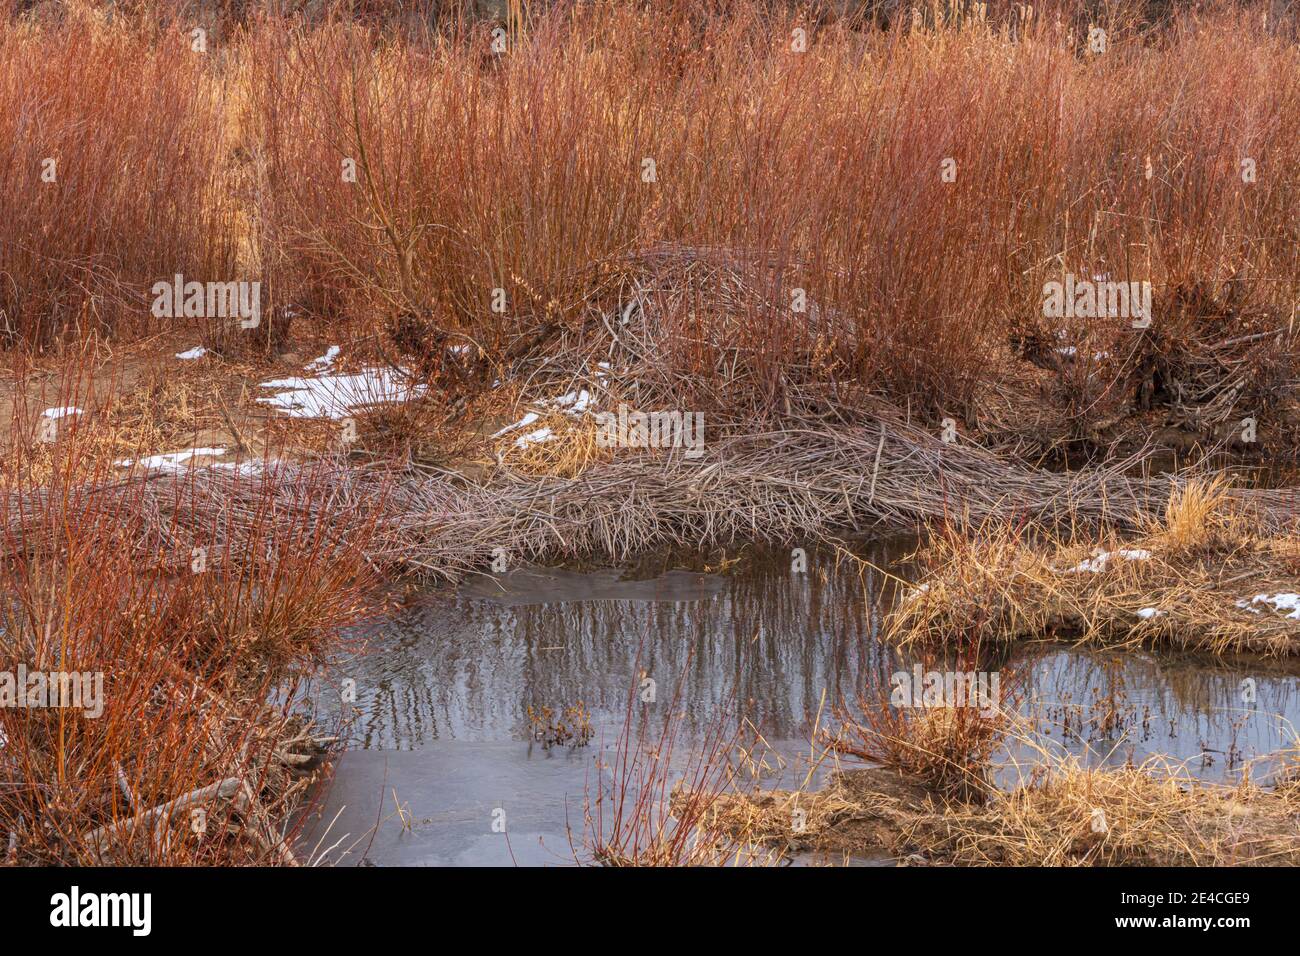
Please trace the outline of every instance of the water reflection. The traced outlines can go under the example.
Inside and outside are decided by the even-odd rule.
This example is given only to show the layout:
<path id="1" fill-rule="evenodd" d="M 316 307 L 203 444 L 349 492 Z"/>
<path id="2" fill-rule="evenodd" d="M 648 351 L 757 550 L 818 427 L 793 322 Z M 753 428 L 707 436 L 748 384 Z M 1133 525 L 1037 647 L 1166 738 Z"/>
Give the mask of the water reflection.
<path id="1" fill-rule="evenodd" d="M 561 708 L 582 700 L 591 711 L 596 726 L 620 725 L 630 690 L 643 674 L 655 681 L 656 693 L 669 698 L 682 679 L 681 709 L 690 728 L 715 718 L 718 702 L 734 698 L 745 715 L 769 736 L 803 736 L 826 694 L 830 700 L 858 685 L 864 668 L 880 671 L 888 657 L 875 639 L 880 578 L 873 570 L 847 566 L 820 573 L 781 575 L 770 563 L 764 572 L 733 577 L 676 571 L 650 580 L 621 580 L 615 571 L 582 574 L 561 570 L 530 570 L 472 584 L 457 594 L 430 598 L 404 611 L 371 640 L 372 652 L 345 664 L 339 671 L 356 680 L 363 715 L 354 728 L 358 745 L 367 749 L 413 749 L 436 739 L 491 740 L 527 738 L 527 706 Z M 895 552 L 881 546 L 868 556 L 879 563 L 894 559 Z"/>
<path id="2" fill-rule="evenodd" d="M 324 820 L 343 810 L 332 833 L 365 832 L 397 793 L 419 823 L 412 831 L 383 831 L 369 851 L 379 863 L 552 863 L 567 850 L 566 822 L 581 814 L 582 795 L 619 734 L 630 692 L 651 678 L 659 704 L 670 704 L 680 678 L 678 707 L 689 735 L 716 721 L 724 703 L 743 714 L 784 754 L 804 753 L 819 710 L 914 664 L 877 640 L 882 611 L 892 598 L 888 577 L 865 565 L 810 554 L 808 573 L 792 573 L 787 555 L 770 555 L 735 575 L 676 570 L 658 574 L 531 569 L 420 597 L 369 637 L 369 652 L 341 663 L 337 677 L 355 680 L 357 717 L 350 726 L 352 752 L 341 759 L 324 807 Z M 1128 651 L 1116 653 L 1037 644 L 984 656 L 981 669 L 1009 668 L 1022 676 L 1025 710 L 1060 747 L 1114 765 L 1168 753 L 1202 776 L 1223 779 L 1249 760 L 1287 745 L 1300 718 L 1294 665 L 1255 659 L 1220 661 Z M 533 744 L 528 707 L 561 710 L 580 701 L 590 712 L 594 737 L 590 748 L 544 750 Z M 490 811 L 508 801 L 518 814 L 510 851 L 486 829 Z M 859 552 L 874 566 L 896 569 L 908 542 L 886 540 Z M 337 708 L 337 693 L 321 689 L 317 703 L 324 720 Z M 1244 701 L 1242 681 L 1253 680 L 1254 703 Z"/>

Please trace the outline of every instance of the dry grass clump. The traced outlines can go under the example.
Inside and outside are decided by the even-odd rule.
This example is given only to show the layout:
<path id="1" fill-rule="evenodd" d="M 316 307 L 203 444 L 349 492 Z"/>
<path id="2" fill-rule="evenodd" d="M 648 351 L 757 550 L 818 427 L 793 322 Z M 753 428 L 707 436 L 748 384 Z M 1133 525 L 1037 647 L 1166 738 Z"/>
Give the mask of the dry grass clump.
<path id="1" fill-rule="evenodd" d="M 1147 525 L 1147 542 L 1156 551 L 1172 560 L 1187 561 L 1199 559 L 1223 558 L 1250 544 L 1256 537 L 1252 517 L 1242 503 L 1230 496 L 1228 479 L 1220 474 L 1206 479 L 1189 480 L 1173 487 L 1162 518 Z"/>
<path id="2" fill-rule="evenodd" d="M 969 708 L 941 707 L 919 711 L 906 718 L 899 713 L 876 719 L 871 727 L 868 721 L 852 721 L 848 729 L 858 742 L 852 742 L 841 737 L 831 742 L 835 749 L 897 770 L 922 782 L 931 790 L 968 799 L 987 790 L 989 785 L 988 762 L 1001 740 L 1004 729 L 999 718 L 985 718 Z"/>
<path id="3" fill-rule="evenodd" d="M 1029 527 L 1018 527 L 1004 520 L 989 520 L 969 528 L 940 525 L 906 561 L 915 566 L 918 586 L 902 591 L 897 610 L 890 620 L 891 631 L 899 641 L 919 641 L 923 635 L 932 640 L 963 645 L 993 645 L 1014 635 L 1042 630 L 1051 624 L 1043 603 L 1030 600 L 1040 592 L 1039 583 L 1049 570 L 1047 558 L 1031 539 Z"/>
<path id="4" fill-rule="evenodd" d="M 1223 652 L 1242 649 L 1274 654 L 1300 653 L 1300 619 L 1290 615 L 1289 596 L 1300 590 L 1289 555 L 1294 551 L 1293 536 L 1269 536 L 1247 499 L 1232 494 L 1222 478 L 1172 483 L 1163 517 L 1141 523 L 1146 533 L 1122 539 L 1111 536 L 1104 547 L 1040 538 L 1011 566 L 1006 557 L 1007 531 L 978 535 L 954 548 L 940 536 L 918 551 L 923 582 L 904 597 L 889 621 L 888 634 L 897 643 L 952 643 L 971 631 L 992 642 L 1047 635 L 1114 645 L 1141 642 Z"/>
<path id="5" fill-rule="evenodd" d="M 715 807 L 720 819 L 766 841 L 848 852 L 886 852 L 903 862 L 965 866 L 1182 866 L 1295 865 L 1300 859 L 1300 836 L 1293 825 L 1298 806 L 1294 787 L 1264 787 L 1245 778 L 1235 786 L 1200 782 L 1158 756 L 1137 767 L 1087 768 L 1074 757 L 1043 750 L 1043 764 L 1026 783 L 1010 791 L 992 791 L 978 804 L 941 797 L 915 780 L 888 768 L 836 772 L 829 786 L 816 794 L 771 792 L 729 795 Z M 793 833 L 788 808 L 799 805 L 810 827 Z"/>
<path id="6" fill-rule="evenodd" d="M 867 808 L 832 784 L 820 791 L 755 790 L 721 795 L 709 808 L 709 823 L 720 832 L 740 837 L 759 847 L 769 847 L 783 855 L 810 849 L 855 852 L 878 851 L 888 843 L 887 828 L 894 823 L 895 807 L 882 798 Z M 919 785 L 906 785 L 899 779 L 901 792 L 908 797 L 921 794 Z"/>
<path id="7" fill-rule="evenodd" d="M 933 688 L 937 694 L 957 694 L 951 699 L 921 697 L 921 686 L 910 683 L 914 671 L 895 672 L 888 683 L 877 681 L 864 688 L 853 701 L 832 707 L 833 723 L 814 735 L 826 748 L 822 757 L 845 754 L 879 765 L 861 776 L 874 784 L 873 800 L 863 801 L 846 782 L 860 779 L 853 774 L 835 773 L 830 786 L 819 792 L 807 792 L 806 786 L 796 791 L 745 791 L 720 794 L 708 803 L 709 820 L 728 834 L 789 850 L 813 848 L 857 852 L 891 846 L 919 807 L 974 807 L 1000 798 L 994 783 L 992 761 L 1009 733 L 1024 731 L 1017 714 L 1019 691 L 1016 675 L 1005 668 L 997 670 L 998 683 L 975 684 L 975 671 L 981 668 L 977 648 L 947 660 L 929 659 L 915 667 L 915 675 L 929 674 L 938 679 Z"/>
<path id="8" fill-rule="evenodd" d="M 992 789 L 990 761 L 1017 717 L 1018 687 L 1015 674 L 1005 667 L 996 669 L 997 683 L 974 684 L 976 671 L 986 671 L 975 648 L 944 662 L 933 658 L 917 665 L 916 674 L 932 674 L 947 680 L 947 690 L 956 687 L 960 700 L 949 700 L 937 695 L 931 706 L 916 706 L 923 687 L 913 687 L 913 672 L 906 669 L 887 682 L 881 681 L 861 691 L 854 702 L 833 708 L 838 727 L 823 734 L 829 748 L 895 770 L 934 792 L 966 801 L 978 801 Z M 947 693 L 944 683 L 935 685 L 935 695 Z M 972 684 L 961 683 L 968 676 Z"/>
<path id="9" fill-rule="evenodd" d="M 495 440 L 494 457 L 498 463 L 522 475 L 576 478 L 588 470 L 593 464 L 611 459 L 612 450 L 599 447 L 597 440 L 598 428 L 592 417 L 574 419 L 563 414 L 549 414 L 541 416 L 531 424 L 508 433 Z"/>
<path id="10" fill-rule="evenodd" d="M 899 841 L 930 858 L 959 865 L 1072 866 L 1178 866 L 1295 865 L 1300 861 L 1300 836 L 1293 824 L 1298 805 L 1292 792 L 1268 789 L 1247 781 L 1233 787 L 1202 783 L 1152 757 L 1141 766 L 1106 769 L 1083 768 L 1071 757 L 1042 772 L 1039 781 L 1001 796 L 991 807 L 963 811 L 952 808 L 940 816 L 917 820 L 901 832 Z"/>

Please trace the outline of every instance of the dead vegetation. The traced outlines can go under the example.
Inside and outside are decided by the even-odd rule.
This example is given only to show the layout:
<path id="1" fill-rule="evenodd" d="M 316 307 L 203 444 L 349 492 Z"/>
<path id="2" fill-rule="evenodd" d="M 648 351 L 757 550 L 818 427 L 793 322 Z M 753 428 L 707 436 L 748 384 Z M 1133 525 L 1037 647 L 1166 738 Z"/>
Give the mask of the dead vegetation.
<path id="1" fill-rule="evenodd" d="M 39 491 L 24 488 L 21 467 L 5 478 L 0 503 L 3 543 L 0 672 L 77 674 L 83 680 L 80 706 L 33 699 L 30 681 L 0 711 L 0 831 L 6 835 L 9 862 L 28 864 L 281 864 L 294 862 L 283 820 L 303 792 L 327 742 L 289 706 L 293 684 L 333 651 L 339 629 L 372 608 L 374 579 L 364 556 L 368 529 L 364 521 L 332 528 L 307 519 L 328 507 L 333 491 L 301 474 L 291 489 L 267 477 L 242 505 L 217 502 L 191 525 L 146 530 L 149 514 L 144 482 L 105 482 L 103 459 L 79 453 L 75 437 L 58 444 L 54 466 Z M 280 511 L 276 499 L 299 502 L 297 510 Z"/>
<path id="2" fill-rule="evenodd" d="M 1249 282 L 1235 275 L 1218 295 L 1204 282 L 1175 288 L 1156 296 L 1148 326 L 1135 330 L 1129 320 L 1098 319 L 1076 320 L 1076 327 L 1060 328 L 1047 319 L 1035 318 L 1009 336 L 1016 357 L 1038 368 L 1036 373 L 1019 368 L 1010 376 L 1012 398 L 1002 411 L 995 406 L 981 416 L 981 430 L 989 440 L 1016 440 L 1020 454 L 1032 453 L 1061 462 L 1086 460 L 1105 455 L 1117 446 L 1129 447 L 1149 443 L 1179 451 L 1227 449 L 1246 457 L 1276 456 L 1294 447 L 1298 419 L 1291 390 L 1298 374 L 1293 316 L 1283 311 L 1253 308 L 1245 301 Z M 1031 417 L 1014 422 L 1002 416 L 1028 412 Z M 1034 399 L 1041 405 L 1036 413 L 1029 410 Z"/>
<path id="3" fill-rule="evenodd" d="M 1014 719 L 1018 702 L 1017 680 L 1013 672 L 1001 669 L 995 687 L 983 687 L 987 700 L 967 699 L 976 691 L 973 682 L 961 701 L 939 701 L 937 706 L 919 706 L 903 688 L 880 682 L 861 691 L 855 701 L 835 706 L 832 712 L 837 726 L 823 730 L 823 740 L 831 750 L 892 769 L 936 794 L 972 803 L 981 801 L 995 789 L 989 765 Z M 973 674 L 981 668 L 978 648 L 968 648 L 944 665 L 950 673 Z M 930 672 L 934 658 L 918 665 L 919 671 Z"/>
<path id="4" fill-rule="evenodd" d="M 1300 652 L 1300 623 L 1292 607 L 1300 582 L 1294 574 L 1295 535 L 1270 531 L 1246 499 L 1234 494 L 1221 477 L 1170 483 L 1164 514 L 1144 520 L 1138 535 L 1112 535 L 1097 545 L 1095 537 L 1060 538 L 997 522 L 984 527 L 974 536 L 937 533 L 914 555 L 920 584 L 905 594 L 889 624 L 889 639 L 904 645 L 961 643 L 972 640 L 993 643 L 1048 636 L 1114 646 L 1145 644 L 1216 652 L 1249 651 L 1286 656 Z"/>
<path id="5" fill-rule="evenodd" d="M 615 749 L 619 767 L 636 767 L 641 773 L 614 772 L 605 801 L 635 811 L 618 817 L 637 826 L 606 828 L 615 844 L 629 849 L 622 862 L 767 865 L 810 851 L 832 858 L 889 855 L 900 865 L 1006 866 L 1182 866 L 1295 865 L 1300 859 L 1300 837 L 1294 826 L 1297 803 L 1295 746 L 1265 757 L 1267 779 L 1255 779 L 1256 764 L 1246 764 L 1234 782 L 1214 783 L 1194 777 L 1185 766 L 1154 755 L 1140 765 L 1096 766 L 1041 737 L 1026 719 L 1017 716 L 1013 679 L 988 717 L 962 707 L 914 708 L 885 702 L 879 688 L 866 688 L 854 709 L 839 708 L 809 754 L 809 771 L 792 790 L 762 790 L 741 771 L 749 755 L 735 737 L 710 737 L 711 746 L 683 771 L 674 772 L 670 753 L 680 719 L 669 720 L 660 735 L 666 746 L 647 747 L 643 729 L 635 746 L 626 729 Z M 848 770 L 839 762 L 845 753 L 880 765 Z M 825 787 L 813 788 L 814 771 L 825 763 L 831 771 Z"/>
<path id="6" fill-rule="evenodd" d="M 1234 786 L 1200 782 L 1156 759 L 1140 767 L 1087 768 L 1060 756 L 1037 772 L 1033 781 L 1007 792 L 997 791 L 977 805 L 937 796 L 916 781 L 887 768 L 843 771 L 820 793 L 764 792 L 723 796 L 717 803 L 715 824 L 778 846 L 859 854 L 884 851 L 904 864 L 974 866 L 1294 866 L 1300 859 L 1300 838 L 1293 825 L 1297 809 L 1294 788 L 1262 786 L 1248 780 Z M 792 832 L 791 819 L 797 819 L 802 829 Z"/>
<path id="7" fill-rule="evenodd" d="M 709 9 L 668 0 L 654 5 L 537 3 L 511 25 L 506 50 L 493 51 L 491 25 L 434 4 L 399 28 L 341 3 L 289 15 L 217 16 L 203 50 L 195 50 L 188 6 L 67 4 L 65 17 L 0 17 L 7 74 L 0 78 L 0 174 L 8 183 L 0 306 L 9 343 L 45 347 L 55 340 L 159 326 L 148 313 L 150 284 L 173 275 L 261 281 L 266 319 L 243 348 L 224 327 L 192 322 L 224 356 L 283 353 L 308 324 L 402 366 L 454 404 L 569 348 L 595 361 L 616 338 L 681 403 L 710 412 L 778 412 L 807 383 L 849 383 L 881 393 L 934 427 L 946 415 L 1006 439 L 999 398 L 1022 377 L 1006 342 L 1029 339 L 1060 374 L 1055 426 L 1087 432 L 1123 404 L 1160 408 L 1210 439 L 1247 414 L 1272 436 L 1291 397 L 1298 268 L 1293 215 L 1300 183 L 1289 159 L 1300 115 L 1292 15 L 1261 16 L 1247 4 L 1148 18 L 1139 5 L 959 5 L 877 23 L 773 3 L 732 0 Z M 1159 303 L 1155 323 L 1142 333 L 1101 321 L 1027 329 L 1045 281 L 1068 274 L 1150 282 Z M 1080 43 L 1092 26 L 1108 34 L 1104 56 Z"/>
<path id="8" fill-rule="evenodd" d="M 15 862 L 290 862 L 278 822 L 319 750 L 315 733 L 266 703 L 368 608 L 371 576 L 400 571 L 454 580 L 503 549 L 513 561 L 600 555 L 618 561 L 655 548 L 826 541 L 877 524 L 939 528 L 916 559 L 924 576 L 889 624 L 896 642 L 991 646 L 1023 636 L 1293 654 L 1300 626 L 1273 598 L 1296 592 L 1295 492 L 1133 477 L 1156 428 L 1177 428 L 1204 445 L 1235 445 L 1250 417 L 1270 450 L 1294 449 L 1297 165 L 1300 107 L 1294 19 L 1233 5 L 1157 18 L 1118 8 L 1097 12 L 1112 45 L 1097 57 L 1080 40 L 1095 10 L 1063 3 L 1060 16 L 952 5 L 874 25 L 760 3 L 555 6 L 511 24 L 507 51 L 490 52 L 490 24 L 450 16 L 398 30 L 366 16 L 230 18 L 196 51 L 185 12 L 140 4 L 110 18 L 89 2 L 0 20 L 0 342 L 14 357 L 12 428 L 0 482 L 6 661 L 102 672 L 114 688 L 106 720 L 35 711 L 0 712 L 0 826 Z M 849 750 L 919 776 L 942 800 L 880 770 L 842 776 L 826 795 L 797 795 L 812 830 L 790 833 L 788 797 L 729 798 L 718 738 L 675 789 L 669 737 L 639 739 L 587 811 L 589 857 L 611 865 L 752 861 L 755 838 L 797 844 L 857 826 L 888 851 L 956 863 L 1292 861 L 1295 848 L 1277 834 L 1290 793 L 1202 788 L 1147 772 L 1056 767 L 1048 780 L 1008 795 L 989 788 L 985 772 L 1002 725 L 938 710 L 902 717 L 869 705 L 852 718 Z M 177 376 L 165 365 L 110 387 L 47 443 L 19 366 L 40 353 L 60 355 L 59 405 L 84 396 L 77 347 L 111 348 L 156 324 L 147 290 L 174 275 L 265 283 L 265 325 L 246 337 L 221 322 L 170 323 L 204 337 L 212 364 Z M 325 336 L 429 389 L 423 400 L 363 413 L 359 444 L 343 453 L 332 423 L 256 416 L 255 375 L 299 342 Z M 585 383 L 601 401 L 706 412 L 705 456 L 601 449 L 590 420 L 551 409 L 522 433 L 496 434 L 483 423 Z M 1042 283 L 1066 273 L 1150 281 L 1158 296 L 1153 325 L 1030 322 Z M 261 468 L 192 467 L 125 476 L 113 462 L 219 437 Z M 1064 443 L 1095 463 L 1063 473 L 1037 467 Z M 811 44 L 796 53 L 789 38 L 807 26 Z"/>
<path id="9" fill-rule="evenodd" d="M 669 708 L 648 708 L 637 687 L 630 688 L 622 727 L 612 749 L 612 759 L 598 768 L 585 793 L 581 831 L 570 828 L 570 843 L 576 862 L 613 867 L 760 865 L 778 862 L 780 855 L 732 828 L 718 825 L 716 809 L 744 771 L 733 763 L 742 732 L 723 716 L 713 722 L 686 753 L 679 749 L 683 728 L 680 703 L 685 674 L 678 681 Z"/>

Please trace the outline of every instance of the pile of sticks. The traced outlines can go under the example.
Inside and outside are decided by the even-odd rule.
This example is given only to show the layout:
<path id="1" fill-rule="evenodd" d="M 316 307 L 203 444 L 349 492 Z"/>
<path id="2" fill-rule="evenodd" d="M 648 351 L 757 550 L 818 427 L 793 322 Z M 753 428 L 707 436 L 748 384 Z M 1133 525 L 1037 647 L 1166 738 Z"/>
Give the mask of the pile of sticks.
<path id="1" fill-rule="evenodd" d="M 783 422 L 782 426 L 708 437 L 704 456 L 689 461 L 677 449 L 625 452 L 572 478 L 525 477 L 502 467 L 480 484 L 452 472 L 396 472 L 382 466 L 358 468 L 340 460 L 280 465 L 255 478 L 213 469 L 149 476 L 144 494 L 118 483 L 96 489 L 100 507 L 119 493 L 139 499 L 131 506 L 147 513 L 145 549 L 171 548 L 187 556 L 191 535 L 238 537 L 243 527 L 270 514 L 287 527 L 326 521 L 337 538 L 366 534 L 368 560 L 384 571 L 408 570 L 451 580 L 483 567 L 502 551 L 515 560 L 560 560 L 596 554 L 616 561 L 661 547 L 709 548 L 746 541 L 797 544 L 824 542 L 880 525 L 907 529 L 932 520 L 973 527 L 989 521 L 1032 523 L 1051 529 L 1099 527 L 1132 528 L 1161 513 L 1179 476 L 1133 478 L 1142 456 L 1072 472 L 1050 472 L 1000 458 L 976 445 L 951 442 L 895 418 L 880 416 L 861 423 Z M 1236 489 L 1231 493 L 1256 511 L 1262 529 L 1295 524 L 1296 489 Z M 10 523 L 43 518 L 40 501 L 10 502 L 4 512 Z"/>

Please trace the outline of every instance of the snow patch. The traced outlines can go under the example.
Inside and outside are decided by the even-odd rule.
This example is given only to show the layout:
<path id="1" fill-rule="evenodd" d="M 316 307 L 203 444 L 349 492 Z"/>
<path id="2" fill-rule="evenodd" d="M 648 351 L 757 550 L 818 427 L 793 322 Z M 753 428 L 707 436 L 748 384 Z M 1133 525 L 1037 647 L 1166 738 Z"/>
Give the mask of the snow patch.
<path id="1" fill-rule="evenodd" d="M 1068 569 L 1065 573 L 1098 573 L 1105 570 L 1109 564 L 1111 558 L 1116 557 L 1128 561 L 1139 561 L 1151 559 L 1151 552 L 1143 549 L 1121 549 L 1113 552 L 1099 552 L 1094 558 L 1084 561 L 1072 568 Z"/>
<path id="2" fill-rule="evenodd" d="M 1300 619 L 1300 594 L 1289 592 L 1280 592 L 1275 594 L 1259 594 L 1251 598 L 1249 602 L 1245 599 L 1238 600 L 1235 605 L 1256 614 L 1260 613 L 1260 609 L 1254 605 L 1271 605 L 1275 611 L 1289 611 L 1286 617 L 1290 619 Z"/>
<path id="3" fill-rule="evenodd" d="M 581 416 L 593 405 L 593 397 L 587 389 L 578 389 L 552 399 L 541 401 L 538 405 L 561 410 L 572 416 Z M 520 420 L 493 433 L 492 438 L 498 438 L 508 433 L 532 424 L 539 419 L 540 413 L 528 412 Z M 531 440 L 547 440 L 551 435 L 549 429 L 542 429 L 534 433 L 534 436 L 546 431 L 545 438 L 534 438 Z M 519 439 L 515 444 L 522 447 Z M 529 438 L 532 436 L 522 436 L 522 438 Z"/>
<path id="4" fill-rule="evenodd" d="M 152 469 L 171 472 L 182 472 L 186 470 L 188 461 L 196 456 L 206 456 L 217 457 L 226 454 L 226 448 L 209 448 L 206 447 L 160 454 L 139 459 L 125 459 L 114 462 L 118 467 L 125 467 L 140 466 L 147 470 Z"/>
<path id="5" fill-rule="evenodd" d="M 556 407 L 567 409 L 569 414 L 579 415 L 586 411 L 591 403 L 591 395 L 586 389 L 570 392 L 551 401 Z"/>
<path id="6" fill-rule="evenodd" d="M 554 437 L 552 430 L 548 427 L 544 427 L 535 431 L 528 433 L 517 438 L 514 443 L 516 447 L 524 448 L 531 444 L 548 441 Z"/>
<path id="7" fill-rule="evenodd" d="M 182 360 L 193 360 L 201 358 L 207 353 L 207 349 L 203 345 L 198 345 L 184 352 L 175 354 L 175 358 Z"/>
<path id="8" fill-rule="evenodd" d="M 77 407 L 68 406 L 68 407 L 47 408 L 42 414 L 42 417 L 53 420 L 57 420 L 74 415 L 82 414 L 83 410 Z"/>
<path id="9" fill-rule="evenodd" d="M 336 345 L 328 346 L 326 353 L 309 362 L 304 366 L 304 370 L 311 371 L 317 370 L 324 371 L 330 367 L 341 352 L 341 348 Z"/>
<path id="10" fill-rule="evenodd" d="M 293 417 L 342 419 L 370 405 L 407 402 L 426 393 L 426 386 L 409 384 L 400 370 L 384 368 L 368 368 L 354 374 L 327 375 L 312 379 L 295 377 L 264 382 L 259 387 L 284 390 L 270 397 L 260 397 L 258 402 L 270 405 Z"/>
<path id="11" fill-rule="evenodd" d="M 531 412 L 524 415 L 520 420 L 497 431 L 490 437 L 495 438 L 500 437 L 511 431 L 527 426 L 538 420 L 540 416 L 536 413 Z"/>

